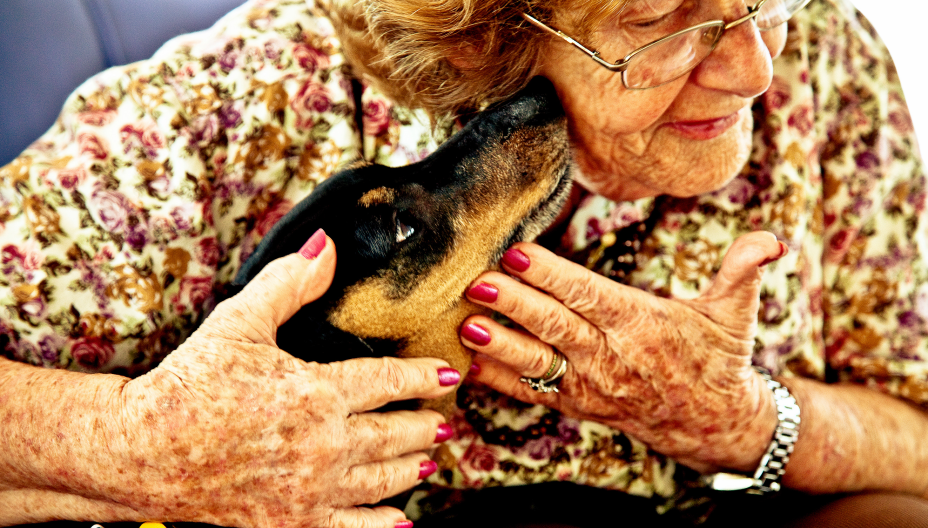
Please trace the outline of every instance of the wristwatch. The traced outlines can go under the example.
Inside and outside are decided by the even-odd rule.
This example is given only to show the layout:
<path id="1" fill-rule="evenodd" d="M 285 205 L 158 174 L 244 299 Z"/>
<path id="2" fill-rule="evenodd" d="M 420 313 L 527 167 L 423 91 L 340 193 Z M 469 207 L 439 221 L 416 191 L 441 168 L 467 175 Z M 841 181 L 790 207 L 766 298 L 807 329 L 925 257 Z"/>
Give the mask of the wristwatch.
<path id="1" fill-rule="evenodd" d="M 778 492 L 781 488 L 781 480 L 798 436 L 800 421 L 800 409 L 795 399 L 786 388 L 772 378 L 769 372 L 759 367 L 753 367 L 763 377 L 768 387 L 773 393 L 778 415 L 778 423 L 772 439 L 753 476 L 730 473 L 719 473 L 701 476 L 700 481 L 709 488 L 721 491 L 742 491 L 754 495 L 766 495 Z"/>

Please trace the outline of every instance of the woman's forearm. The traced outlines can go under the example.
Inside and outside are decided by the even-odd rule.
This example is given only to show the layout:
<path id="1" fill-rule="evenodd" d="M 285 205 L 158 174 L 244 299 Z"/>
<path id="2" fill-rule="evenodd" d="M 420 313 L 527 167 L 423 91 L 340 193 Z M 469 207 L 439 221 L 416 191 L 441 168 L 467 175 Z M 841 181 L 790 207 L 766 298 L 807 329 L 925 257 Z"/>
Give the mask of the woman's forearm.
<path id="1" fill-rule="evenodd" d="M 94 493 L 95 483 L 108 464 L 115 417 L 110 416 L 108 406 L 126 379 L 111 375 L 92 375 L 59 370 L 42 369 L 0 358 L 0 421 L 3 425 L 0 442 L 0 525 L 4 525 L 60 519 L 81 519 L 108 520 L 126 517 L 132 513 L 129 509 L 109 502 Z"/>
<path id="2" fill-rule="evenodd" d="M 828 385 L 808 379 L 789 378 L 780 380 L 796 397 L 802 412 L 800 434 L 784 478 L 784 485 L 794 489 L 815 493 L 851 492 L 869 490 L 888 490 L 928 497 L 928 413 L 899 399 L 862 387 L 848 384 Z"/>

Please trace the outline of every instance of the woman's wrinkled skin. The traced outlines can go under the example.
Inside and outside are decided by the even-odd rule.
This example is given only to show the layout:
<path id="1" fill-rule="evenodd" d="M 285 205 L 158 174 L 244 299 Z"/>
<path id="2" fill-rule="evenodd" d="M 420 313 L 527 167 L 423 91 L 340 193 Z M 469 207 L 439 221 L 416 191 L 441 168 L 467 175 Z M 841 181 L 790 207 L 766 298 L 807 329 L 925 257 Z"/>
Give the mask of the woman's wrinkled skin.
<path id="1" fill-rule="evenodd" d="M 237 296 L 219 305 L 202 326 L 155 370 L 134 380 L 105 375 L 97 378 L 108 382 L 93 389 L 96 402 L 110 409 L 112 420 L 94 422 L 88 453 L 57 453 L 50 444 L 38 459 L 58 468 L 71 467 L 74 471 L 49 470 L 52 480 L 18 492 L 0 490 L 0 499 L 35 505 L 36 520 L 42 520 L 42 504 L 60 502 L 99 521 L 135 519 L 178 520 L 244 527 L 340 527 L 357 526 L 390 528 L 407 521 L 403 512 L 391 507 L 362 508 L 355 505 L 374 503 L 406 490 L 420 481 L 421 464 L 431 465 L 424 451 L 433 446 L 442 417 L 434 411 L 368 412 L 391 401 L 442 396 L 454 387 L 440 387 L 438 370 L 448 365 L 439 359 L 361 359 L 329 364 L 312 364 L 297 360 L 274 346 L 276 329 L 303 305 L 321 296 L 332 279 L 336 258 L 332 240 L 313 261 L 296 254 L 274 261 Z M 70 411 L 74 424 L 80 424 L 88 403 L 83 400 Z"/>
<path id="2" fill-rule="evenodd" d="M 543 58 L 539 73 L 553 82 L 567 114 L 575 159 L 580 170 L 576 180 L 586 189 L 617 201 L 667 194 L 680 197 L 693 196 L 718 189 L 735 176 L 747 161 L 752 145 L 752 115 L 750 109 L 754 98 L 766 91 L 772 80 L 772 60 L 782 51 L 786 41 L 786 25 L 767 31 L 759 31 L 752 21 L 728 30 L 714 51 L 690 74 L 663 86 L 644 90 L 628 90 L 623 87 L 620 75 L 606 70 L 559 40 L 553 41 Z M 611 61 L 622 57 L 643 43 L 634 38 L 636 30 L 628 27 L 659 16 L 659 11 L 681 3 L 675 0 L 637 0 L 629 3 L 620 15 L 607 19 L 590 44 Z M 700 3 L 701 8 L 691 16 L 693 21 L 734 20 L 747 14 L 744 1 L 721 0 Z M 719 135 L 709 138 L 695 138 L 677 125 L 720 118 L 730 116 L 735 121 Z M 648 34 L 662 34 L 649 23 Z"/>
<path id="3" fill-rule="evenodd" d="M 499 293 L 495 302 L 475 300 L 511 318 L 528 332 L 511 331 L 486 317 L 476 316 L 465 322 L 485 328 L 492 337 L 483 347 L 465 338 L 464 343 L 479 352 L 476 361 L 481 369 L 474 379 L 519 399 L 559 409 L 572 416 L 598 421 L 634 435 L 654 449 L 702 472 L 724 468 L 754 469 L 776 423 L 774 406 L 770 392 L 750 366 L 761 276 L 766 262 L 784 255 L 784 247 L 769 233 L 754 233 L 740 238 L 731 249 L 715 282 L 700 298 L 690 301 L 662 299 L 604 278 L 532 244 L 517 244 L 503 261 L 506 273 L 487 273 L 474 284 L 494 287 Z M 568 370 L 559 385 L 560 393 L 538 393 L 519 380 L 523 376 L 539 377 L 549 369 L 552 345 L 568 357 Z M 510 266 L 513 252 L 523 253 L 531 264 L 522 272 Z"/>

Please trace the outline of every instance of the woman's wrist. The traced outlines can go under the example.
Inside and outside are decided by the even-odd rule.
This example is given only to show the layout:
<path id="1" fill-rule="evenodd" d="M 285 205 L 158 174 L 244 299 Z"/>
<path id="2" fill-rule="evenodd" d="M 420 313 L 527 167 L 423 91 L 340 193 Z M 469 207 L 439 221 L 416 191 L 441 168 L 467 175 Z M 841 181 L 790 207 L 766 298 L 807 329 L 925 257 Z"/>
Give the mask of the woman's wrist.
<path id="1" fill-rule="evenodd" d="M 902 400 L 862 386 L 847 384 L 832 385 L 801 378 L 789 378 L 782 381 L 796 397 L 803 411 L 802 429 L 784 479 L 786 487 L 813 493 L 835 493 L 874 490 L 900 492 L 928 497 L 928 445 L 924 440 L 928 435 L 928 412 Z"/>
<path id="2" fill-rule="evenodd" d="M 120 443 L 118 413 L 114 405 L 126 379 L 115 375 L 85 374 L 61 370 L 43 369 L 0 358 L 0 419 L 4 424 L 5 434 L 0 436 L 0 496 L 6 506 L 0 518 L 2 524 L 40 521 L 53 518 L 72 519 L 76 516 L 100 514 L 108 517 L 127 508 L 109 503 L 98 485 L 104 474 L 115 466 L 112 448 Z"/>
<path id="3" fill-rule="evenodd" d="M 777 416 L 775 430 L 757 466 L 751 471 L 738 473 L 722 472 L 704 475 L 701 480 L 706 485 L 716 490 L 729 491 L 737 490 L 756 495 L 764 495 L 780 491 L 784 473 L 800 431 L 801 413 L 797 402 L 787 388 L 772 378 L 766 370 L 755 367 L 766 387 L 773 395 Z"/>
<path id="4" fill-rule="evenodd" d="M 747 417 L 744 424 L 723 435 L 706 435 L 707 441 L 717 445 L 706 445 L 706 451 L 699 455 L 704 465 L 695 464 L 691 466 L 705 474 L 724 472 L 747 474 L 753 475 L 766 452 L 778 424 L 778 413 L 776 404 L 772 393 L 759 373 L 751 370 L 751 394 L 756 394 L 756 398 L 751 408 L 743 414 Z M 732 409 L 723 409 L 719 411 L 732 413 Z"/>

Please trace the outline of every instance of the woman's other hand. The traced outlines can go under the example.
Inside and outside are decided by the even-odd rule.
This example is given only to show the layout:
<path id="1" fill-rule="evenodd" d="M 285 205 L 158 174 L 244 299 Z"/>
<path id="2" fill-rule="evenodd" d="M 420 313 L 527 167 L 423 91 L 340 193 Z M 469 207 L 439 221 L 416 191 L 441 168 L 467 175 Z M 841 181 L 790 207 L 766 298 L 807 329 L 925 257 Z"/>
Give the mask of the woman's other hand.
<path id="1" fill-rule="evenodd" d="M 229 526 L 395 527 L 408 524 L 402 511 L 390 507 L 358 508 L 409 489 L 436 467 L 423 452 L 446 435 L 442 416 L 433 411 L 367 412 L 393 401 L 441 396 L 451 390 L 459 375 L 439 359 L 358 359 L 329 364 L 304 363 L 275 347 L 275 330 L 302 306 L 320 297 L 331 283 L 336 261 L 333 243 L 321 233 L 308 243 L 309 250 L 274 261 L 239 294 L 218 306 L 197 331 L 155 370 L 125 384 L 120 394 L 119 432 L 107 438 L 116 457 L 108 487 L 96 489 L 101 496 L 137 510 L 140 519 L 197 521 Z"/>
<path id="2" fill-rule="evenodd" d="M 572 416 L 602 422 L 629 433 L 659 451 L 703 472 L 726 468 L 748 471 L 755 468 L 776 426 L 776 412 L 770 392 L 750 364 L 758 311 L 760 282 L 765 264 L 786 254 L 786 247 L 768 233 L 757 232 L 739 238 L 731 247 L 712 286 L 697 299 L 685 301 L 660 298 L 609 280 L 533 244 L 516 244 L 503 259 L 504 268 L 516 278 L 490 271 L 473 283 L 467 297 L 510 318 L 526 331 L 507 329 L 487 317 L 475 316 L 467 320 L 461 330 L 463 343 L 478 352 L 476 380 L 522 400 L 556 408 Z M 548 371 L 554 358 L 552 345 L 568 358 L 568 368 L 558 386 L 559 392 L 539 393 L 519 380 L 523 377 L 541 377 Z"/>

